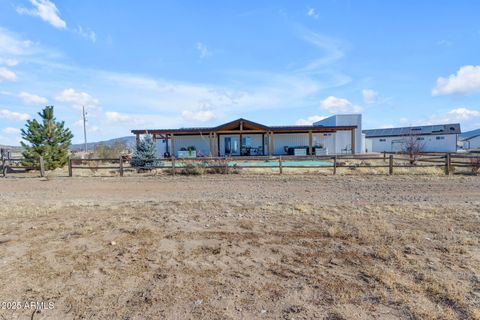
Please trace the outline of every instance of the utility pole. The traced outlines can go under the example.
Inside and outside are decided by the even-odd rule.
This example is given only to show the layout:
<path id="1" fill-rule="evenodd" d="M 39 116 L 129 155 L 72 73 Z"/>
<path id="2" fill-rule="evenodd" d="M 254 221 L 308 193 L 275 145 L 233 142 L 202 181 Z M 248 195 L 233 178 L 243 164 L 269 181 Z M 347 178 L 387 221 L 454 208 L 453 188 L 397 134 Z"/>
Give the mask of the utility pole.
<path id="1" fill-rule="evenodd" d="M 82 106 L 83 117 L 83 121 L 84 137 L 84 150 L 86 154 L 88 152 L 87 145 L 87 139 L 86 122 L 87 121 L 86 116 L 85 108 L 86 107 Z"/>

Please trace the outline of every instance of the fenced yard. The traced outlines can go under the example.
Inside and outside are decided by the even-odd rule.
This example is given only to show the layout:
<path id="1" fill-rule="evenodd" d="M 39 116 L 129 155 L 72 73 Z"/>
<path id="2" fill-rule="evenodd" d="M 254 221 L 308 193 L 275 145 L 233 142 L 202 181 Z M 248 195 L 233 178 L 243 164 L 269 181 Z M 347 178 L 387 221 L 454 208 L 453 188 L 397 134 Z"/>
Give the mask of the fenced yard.
<path id="1" fill-rule="evenodd" d="M 85 171 L 96 174 L 119 175 L 142 173 L 195 175 L 207 173 L 218 173 L 222 174 L 235 173 L 275 173 L 279 174 L 312 173 L 335 174 L 339 173 L 392 174 L 410 173 L 463 174 L 476 174 L 480 168 L 480 156 L 463 154 L 426 154 L 413 157 L 403 154 L 385 154 L 359 155 L 311 156 L 304 157 L 292 156 L 262 157 L 227 157 L 175 159 L 155 159 L 147 166 L 133 168 L 124 158 L 112 159 L 69 159 L 68 176 L 85 175 Z"/>
<path id="2" fill-rule="evenodd" d="M 400 174 L 477 174 L 480 170 L 480 155 L 470 154 L 426 154 L 410 157 L 405 154 L 377 154 L 321 156 L 308 156 L 304 157 L 294 156 L 259 157 L 210 157 L 182 159 L 178 158 L 161 158 L 153 160 L 147 167 L 132 167 L 126 157 L 113 158 L 69 159 L 67 168 L 56 170 L 56 175 L 65 176 L 103 176 L 148 175 L 167 174 L 174 175 L 227 174 L 247 173 L 262 174 L 302 174 L 307 173 L 316 174 L 383 174 L 387 175 Z M 32 161 L 35 165 L 25 167 L 24 162 L 28 159 L 3 157 L 0 162 L 0 171 L 3 177 L 10 176 L 45 176 L 44 162 L 42 158 Z"/>

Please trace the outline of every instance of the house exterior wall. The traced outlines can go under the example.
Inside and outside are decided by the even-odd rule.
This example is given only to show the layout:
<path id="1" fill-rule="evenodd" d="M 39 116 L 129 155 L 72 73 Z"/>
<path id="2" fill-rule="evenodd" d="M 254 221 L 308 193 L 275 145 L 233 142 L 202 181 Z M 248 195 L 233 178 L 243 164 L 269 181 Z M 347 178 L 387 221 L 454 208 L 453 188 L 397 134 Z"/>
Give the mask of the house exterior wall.
<path id="1" fill-rule="evenodd" d="M 335 115 L 330 117 L 314 123 L 314 126 L 358 126 L 355 130 L 355 153 L 363 153 L 365 149 L 365 140 L 362 141 L 362 118 L 361 114 L 345 114 L 341 115 Z M 351 150 L 351 135 L 350 131 L 338 131 L 335 135 L 336 146 L 335 153 L 345 153 L 345 149 Z"/>
<path id="2" fill-rule="evenodd" d="M 197 155 L 201 155 L 208 156 L 210 151 L 209 148 L 209 137 L 207 136 L 191 135 L 193 136 L 175 136 L 174 149 L 174 154 L 176 158 L 178 155 L 178 151 L 182 148 L 187 148 L 190 146 L 195 146 L 197 153 Z M 171 141 L 169 141 L 169 146 L 171 149 Z"/>
<path id="3" fill-rule="evenodd" d="M 470 139 L 466 140 L 463 141 L 463 145 L 465 149 L 480 149 L 480 136 L 477 136 Z"/>
<path id="4" fill-rule="evenodd" d="M 450 134 L 448 135 L 420 135 L 415 137 L 424 139 L 420 141 L 424 143 L 423 150 L 425 152 L 457 152 L 457 134 Z M 397 152 L 402 151 L 406 137 L 396 136 L 398 137 L 383 137 L 367 138 L 367 145 L 371 145 L 371 150 L 368 152 Z"/>
<path id="5" fill-rule="evenodd" d="M 283 134 L 274 134 L 274 155 L 286 155 L 285 147 L 305 146 L 309 146 L 309 137 L 308 133 L 285 133 Z M 312 133 L 312 147 L 322 146 L 327 149 L 327 153 L 331 154 L 335 152 L 335 133 Z M 266 152 L 268 155 L 268 148 L 266 145 Z"/>

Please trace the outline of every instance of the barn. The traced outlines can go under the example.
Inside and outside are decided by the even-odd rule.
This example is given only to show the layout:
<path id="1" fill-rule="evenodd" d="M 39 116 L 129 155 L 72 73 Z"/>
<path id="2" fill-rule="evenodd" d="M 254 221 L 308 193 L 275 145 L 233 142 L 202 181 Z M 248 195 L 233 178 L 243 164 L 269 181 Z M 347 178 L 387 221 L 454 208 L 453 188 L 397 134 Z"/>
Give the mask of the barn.
<path id="1" fill-rule="evenodd" d="M 465 132 L 460 135 L 460 146 L 465 150 L 480 150 L 480 129 L 476 129 L 471 131 Z"/>
<path id="2" fill-rule="evenodd" d="M 418 142 L 422 152 L 456 152 L 459 135 L 461 131 L 459 122 L 454 124 L 445 124 L 421 126 L 363 130 L 365 137 L 365 147 L 367 152 L 400 152 L 405 150 L 407 142 L 413 139 Z"/>
<path id="3" fill-rule="evenodd" d="M 148 129 L 132 130 L 138 144 L 142 135 L 151 135 L 157 143 L 157 149 L 161 150 L 161 155 L 180 157 L 233 156 L 299 155 L 323 155 L 339 153 L 353 154 L 362 149 L 361 145 L 357 146 L 362 141 L 357 136 L 361 129 L 357 124 L 341 118 L 318 122 L 312 125 L 301 125 L 269 126 L 241 118 L 213 127 L 180 128 L 174 129 Z"/>

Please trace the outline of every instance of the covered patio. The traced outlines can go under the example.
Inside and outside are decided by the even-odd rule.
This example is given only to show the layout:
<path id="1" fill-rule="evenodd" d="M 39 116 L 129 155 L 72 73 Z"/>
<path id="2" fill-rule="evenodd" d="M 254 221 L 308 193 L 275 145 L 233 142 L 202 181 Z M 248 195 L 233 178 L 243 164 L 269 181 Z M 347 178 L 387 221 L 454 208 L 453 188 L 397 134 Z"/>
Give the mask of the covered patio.
<path id="1" fill-rule="evenodd" d="M 338 149 L 336 145 L 336 136 L 337 132 L 350 133 L 349 143 L 341 148 L 347 153 L 355 154 L 355 132 L 356 126 L 315 126 L 311 125 L 291 126 L 268 126 L 241 118 L 215 127 L 182 128 L 176 129 L 153 129 L 131 130 L 136 136 L 136 141 L 139 142 L 142 135 L 151 135 L 155 141 L 160 139 L 165 142 L 165 156 L 183 157 L 179 154 L 185 155 L 185 151 L 191 152 L 195 150 L 195 157 L 244 156 L 269 156 L 290 154 L 291 155 L 316 155 L 327 150 L 327 144 L 334 152 Z"/>

